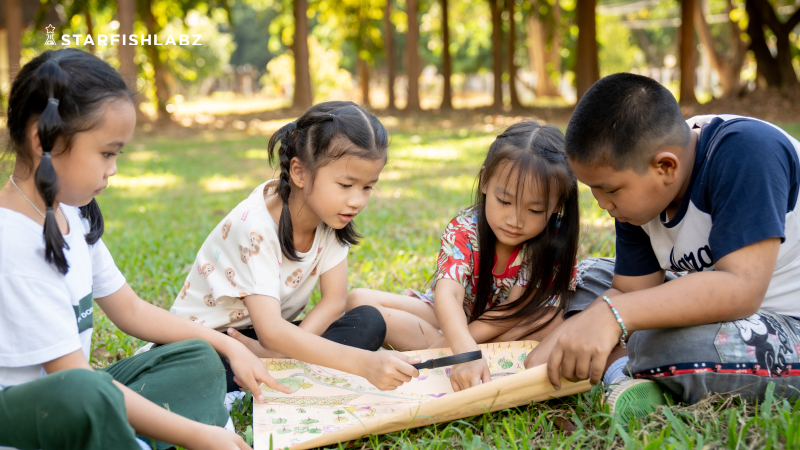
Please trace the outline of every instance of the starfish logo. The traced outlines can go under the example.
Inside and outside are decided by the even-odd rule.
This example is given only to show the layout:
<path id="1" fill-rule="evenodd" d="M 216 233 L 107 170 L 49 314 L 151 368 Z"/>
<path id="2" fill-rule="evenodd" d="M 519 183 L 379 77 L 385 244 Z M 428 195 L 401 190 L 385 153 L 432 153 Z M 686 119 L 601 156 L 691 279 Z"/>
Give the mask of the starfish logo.
<path id="1" fill-rule="evenodd" d="M 51 24 L 46 27 L 47 35 L 47 39 L 45 45 L 55 45 L 54 37 L 54 33 L 55 27 Z"/>

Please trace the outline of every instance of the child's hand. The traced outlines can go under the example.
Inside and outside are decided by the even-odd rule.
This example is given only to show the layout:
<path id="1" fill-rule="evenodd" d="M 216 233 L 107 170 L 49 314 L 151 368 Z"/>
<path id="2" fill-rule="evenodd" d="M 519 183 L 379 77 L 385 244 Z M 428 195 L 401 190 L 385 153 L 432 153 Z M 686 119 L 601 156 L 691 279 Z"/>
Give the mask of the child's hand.
<path id="1" fill-rule="evenodd" d="M 261 382 L 271 388 L 287 394 L 291 394 L 291 390 L 287 387 L 277 382 L 269 373 L 264 363 L 254 354 L 242 345 L 238 344 L 224 355 L 227 359 L 234 374 L 234 381 L 243 388 L 250 391 L 257 402 L 263 402 L 264 398 L 260 388 Z"/>
<path id="2" fill-rule="evenodd" d="M 418 358 L 408 356 L 398 352 L 370 352 L 365 364 L 361 365 L 358 375 L 363 377 L 380 390 L 393 390 L 405 383 L 411 381 L 411 377 L 419 377 L 419 371 L 411 365 L 422 361 Z"/>
<path id="3" fill-rule="evenodd" d="M 204 425 L 196 435 L 195 443 L 191 447 L 192 450 L 247 450 L 252 450 L 240 436 L 223 428 L 214 426 Z"/>
<path id="4" fill-rule="evenodd" d="M 609 355 L 619 342 L 622 331 L 614 316 L 605 303 L 596 301 L 583 311 L 564 323 L 565 328 L 556 339 L 547 361 L 548 366 L 547 371 L 550 382 L 558 390 L 561 386 L 561 376 L 572 382 L 589 379 L 592 385 L 598 384 L 602 378 Z"/>
<path id="5" fill-rule="evenodd" d="M 450 382 L 455 392 L 485 383 L 491 382 L 491 375 L 486 360 L 482 359 L 461 364 L 455 365 L 450 373 Z"/>
<path id="6" fill-rule="evenodd" d="M 547 363 L 551 352 L 563 331 L 574 321 L 575 315 L 566 321 L 561 323 L 546 336 L 527 356 L 524 362 L 524 368 L 529 369 Z"/>

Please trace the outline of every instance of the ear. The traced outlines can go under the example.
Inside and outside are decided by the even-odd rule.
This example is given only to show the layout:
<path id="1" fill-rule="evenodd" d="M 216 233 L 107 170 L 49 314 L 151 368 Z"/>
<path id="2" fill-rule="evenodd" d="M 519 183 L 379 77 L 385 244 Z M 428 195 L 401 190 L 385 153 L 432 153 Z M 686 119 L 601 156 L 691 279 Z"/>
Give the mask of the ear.
<path id="1" fill-rule="evenodd" d="M 679 158 L 673 150 L 676 150 L 668 147 L 659 151 L 653 158 L 651 162 L 651 169 L 655 171 L 658 176 L 663 178 L 665 184 L 672 184 L 678 181 L 678 177 L 679 173 L 682 169 Z"/>
<path id="2" fill-rule="evenodd" d="M 293 157 L 290 162 L 290 166 L 289 171 L 290 178 L 294 185 L 301 189 L 305 186 L 306 169 L 297 157 Z"/>
<path id="3" fill-rule="evenodd" d="M 488 190 L 488 180 L 484 180 L 485 170 L 485 166 L 482 166 L 480 172 L 480 178 L 481 182 L 480 189 L 483 194 L 486 195 Z"/>
<path id="4" fill-rule="evenodd" d="M 38 130 L 38 121 L 34 121 L 29 127 L 27 135 L 29 141 L 31 145 L 31 149 L 36 157 L 36 159 L 41 158 L 43 150 L 39 137 Z"/>

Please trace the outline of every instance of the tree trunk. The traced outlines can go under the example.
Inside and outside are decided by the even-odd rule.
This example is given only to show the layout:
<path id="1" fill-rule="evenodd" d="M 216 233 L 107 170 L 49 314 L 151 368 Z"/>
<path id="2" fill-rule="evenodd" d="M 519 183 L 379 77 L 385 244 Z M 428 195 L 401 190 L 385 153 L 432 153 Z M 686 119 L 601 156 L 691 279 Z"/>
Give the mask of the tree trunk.
<path id="1" fill-rule="evenodd" d="M 550 76 L 551 71 L 548 68 L 548 64 L 553 65 L 553 72 L 560 72 L 560 55 L 557 54 L 558 47 L 555 52 L 558 59 L 552 58 L 553 48 L 557 46 L 554 41 L 549 52 L 547 48 L 549 33 L 549 26 L 533 13 L 530 13 L 526 20 L 526 25 L 528 37 L 528 53 L 531 69 L 536 75 L 535 93 L 537 97 L 546 96 L 560 96 L 560 92 Z M 556 37 L 555 34 L 550 37 L 555 41 Z"/>
<path id="2" fill-rule="evenodd" d="M 293 46 L 294 61 L 295 83 L 293 98 L 293 108 L 305 110 L 311 107 L 313 103 L 313 96 L 310 77 L 309 60 L 308 37 L 309 31 L 307 17 L 307 0 L 294 0 L 294 8 L 295 30 Z"/>
<path id="3" fill-rule="evenodd" d="M 509 14 L 509 25 L 508 48 L 508 63 L 509 85 L 510 103 L 513 108 L 521 108 L 522 106 L 516 88 L 516 77 L 517 69 L 514 62 L 514 58 L 516 47 L 516 22 L 514 17 L 515 11 L 515 0 L 505 0 L 506 9 Z"/>
<path id="4" fill-rule="evenodd" d="M 138 89 L 136 84 L 137 76 L 137 68 L 134 61 L 135 51 L 135 47 L 130 45 L 124 45 L 121 38 L 118 45 L 118 59 L 120 63 L 120 67 L 119 71 L 127 83 L 130 90 L 134 92 Z M 129 36 L 133 33 L 133 28 L 135 12 L 135 7 L 134 0 L 116 0 L 117 6 L 117 18 L 120 24 L 119 31 L 120 35 Z"/>
<path id="5" fill-rule="evenodd" d="M 407 72 L 408 76 L 408 98 L 406 110 L 410 112 L 418 111 L 421 109 L 419 91 L 419 77 L 421 70 L 418 49 L 419 33 L 417 0 L 406 0 L 407 10 L 408 29 L 406 39 Z"/>
<path id="6" fill-rule="evenodd" d="M 730 58 L 725 58 L 715 49 L 713 37 L 709 26 L 701 9 L 700 2 L 696 0 L 695 5 L 695 10 L 694 21 L 698 36 L 702 44 L 710 56 L 711 64 L 717 72 L 719 77 L 719 81 L 723 91 L 722 97 L 738 94 L 740 87 L 740 74 L 746 52 L 746 45 L 740 40 L 738 24 L 729 19 L 733 51 L 733 56 Z M 728 1 L 728 15 L 732 9 Z"/>
<path id="7" fill-rule="evenodd" d="M 577 46 L 576 67 L 575 66 L 577 98 L 580 99 L 583 95 L 599 78 L 598 48 L 596 38 L 596 0 L 577 0 L 577 23 L 579 30 Z"/>
<path id="8" fill-rule="evenodd" d="M 166 105 L 169 98 L 168 87 L 166 81 L 166 69 L 160 57 L 160 53 L 157 47 L 152 43 L 146 46 L 154 69 L 154 82 L 156 91 L 157 109 L 159 118 L 167 117 Z M 151 35 L 151 41 L 160 32 L 160 28 L 152 11 L 152 7 L 151 0 L 143 0 L 142 4 L 144 15 L 144 21 L 149 35 Z"/>
<path id="9" fill-rule="evenodd" d="M 388 104 L 387 109 L 392 111 L 396 109 L 396 102 L 394 90 L 394 83 L 396 78 L 395 55 L 394 41 L 393 36 L 394 28 L 390 19 L 391 13 L 391 8 L 392 0 L 386 0 L 384 12 L 384 39 L 386 55 L 387 73 L 388 97 Z"/>
<path id="10" fill-rule="evenodd" d="M 494 79 L 493 86 L 493 106 L 500 109 L 503 105 L 502 84 L 502 56 L 503 52 L 502 45 L 503 38 L 501 17 L 501 13 L 496 0 L 489 0 L 492 22 L 492 42 L 493 64 L 493 75 Z"/>
<path id="11" fill-rule="evenodd" d="M 697 102 L 694 91 L 695 81 L 695 52 L 693 18 L 695 10 L 694 3 L 698 0 L 683 0 L 681 10 L 681 20 L 679 49 L 680 59 L 680 79 L 679 100 L 680 104 L 692 104 Z"/>
<path id="12" fill-rule="evenodd" d="M 93 30 L 93 23 L 91 15 L 89 9 L 89 3 L 87 2 L 86 6 L 86 10 L 84 11 L 85 19 L 87 23 L 87 32 L 88 36 L 92 38 L 92 43 L 87 45 L 87 49 L 89 53 L 94 54 L 95 50 Z"/>
<path id="13" fill-rule="evenodd" d="M 443 88 L 443 97 L 440 109 L 445 110 L 453 109 L 452 102 L 452 96 L 451 77 L 452 73 L 451 61 L 451 57 L 449 49 L 450 44 L 449 27 L 448 0 L 440 0 L 442 11 L 442 29 L 443 39 L 442 62 Z"/>
<path id="14" fill-rule="evenodd" d="M 781 87 L 781 74 L 777 63 L 773 57 L 766 42 L 764 35 L 764 22 L 753 0 L 746 0 L 746 11 L 748 14 L 748 27 L 747 32 L 751 40 L 750 47 L 754 54 L 757 64 L 757 73 L 759 78 L 769 87 Z"/>
<path id="15" fill-rule="evenodd" d="M 22 4 L 21 0 L 5 0 L 5 7 L 4 9 L 7 34 L 8 56 L 9 62 L 9 82 L 13 83 L 15 77 L 20 68 L 21 48 L 22 31 L 23 19 Z"/>
<path id="16" fill-rule="evenodd" d="M 794 87 L 800 86 L 792 64 L 792 60 L 790 34 L 795 27 L 800 23 L 800 10 L 798 10 L 784 23 L 780 22 L 771 4 L 766 0 L 749 0 L 748 4 L 752 2 L 753 10 L 759 15 L 761 20 L 770 28 L 776 38 L 776 46 L 777 54 L 775 59 L 777 64 L 777 68 L 781 79 L 781 86 Z"/>
<path id="17" fill-rule="evenodd" d="M 362 101 L 362 105 L 368 108 L 371 107 L 369 91 L 369 80 L 370 72 L 368 62 L 360 57 L 357 57 L 358 74 L 360 81 L 361 87 Z"/>

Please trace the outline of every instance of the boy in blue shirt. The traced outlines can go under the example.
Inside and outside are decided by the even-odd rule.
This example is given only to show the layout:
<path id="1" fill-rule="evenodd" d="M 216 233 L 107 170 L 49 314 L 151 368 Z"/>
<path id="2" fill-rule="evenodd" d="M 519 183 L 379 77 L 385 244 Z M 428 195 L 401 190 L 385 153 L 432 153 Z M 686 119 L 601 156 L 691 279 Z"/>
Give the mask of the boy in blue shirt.
<path id="1" fill-rule="evenodd" d="M 613 385 L 608 400 L 612 409 L 627 415 L 643 413 L 640 407 L 665 403 L 662 387 L 684 402 L 693 403 L 709 393 L 736 393 L 753 399 L 762 396 L 769 382 L 776 382 L 776 394 L 795 396 L 800 385 L 800 248 L 800 214 L 797 209 L 800 186 L 799 142 L 774 125 L 755 119 L 728 115 L 695 117 L 685 122 L 673 95 L 651 78 L 630 74 L 615 74 L 597 81 L 577 105 L 566 132 L 566 150 L 576 177 L 590 187 L 600 206 L 616 219 L 617 256 L 611 289 L 567 321 L 545 339 L 527 365 L 547 362 L 550 380 L 558 389 L 560 374 L 570 380 L 590 379 L 594 383 L 603 382 Z M 665 283 L 669 271 L 687 273 Z"/>

